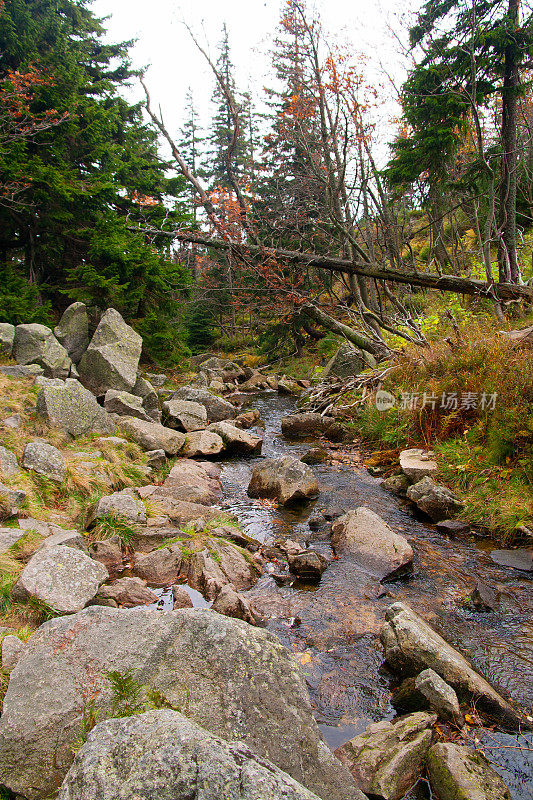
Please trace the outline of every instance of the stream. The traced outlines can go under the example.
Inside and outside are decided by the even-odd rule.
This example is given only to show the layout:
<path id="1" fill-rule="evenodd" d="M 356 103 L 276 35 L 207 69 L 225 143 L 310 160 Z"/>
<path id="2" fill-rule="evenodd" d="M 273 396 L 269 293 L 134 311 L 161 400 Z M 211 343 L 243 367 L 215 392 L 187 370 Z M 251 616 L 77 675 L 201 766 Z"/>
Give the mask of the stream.
<path id="1" fill-rule="evenodd" d="M 380 487 L 380 481 L 361 467 L 325 464 L 313 467 L 321 490 L 318 499 L 298 507 L 284 508 L 251 500 L 245 492 L 253 468 L 260 458 L 222 461 L 223 508 L 236 515 L 246 533 L 267 544 L 287 538 L 331 554 L 328 536 L 309 530 L 309 517 L 325 509 L 347 510 L 363 505 L 378 513 L 393 529 L 407 538 L 415 553 L 413 574 L 396 582 L 382 584 L 355 566 L 346 555 L 332 561 L 318 584 L 296 584 L 280 587 L 268 573 L 269 564 L 257 585 L 246 593 L 266 620 L 266 624 L 300 660 L 322 735 L 333 749 L 364 730 L 369 722 L 395 716 L 390 700 L 394 677 L 384 666 L 379 634 L 387 607 L 396 600 L 405 601 L 469 659 L 475 668 L 489 678 L 494 687 L 531 710 L 533 703 L 533 598 L 531 579 L 524 573 L 494 564 L 489 553 L 501 546 L 493 540 L 472 537 L 451 539 L 439 534 L 433 525 L 415 518 L 411 509 Z M 508 784 L 514 800 L 533 798 L 533 747 L 531 736 L 512 735 L 476 728 L 486 754 Z M 299 457 L 317 441 L 287 441 L 281 434 L 281 417 L 296 411 L 295 400 L 272 393 L 257 395 L 252 404 L 259 410 L 264 428 L 263 458 L 291 454 Z M 501 591 L 501 610 L 496 613 L 475 611 L 462 601 L 474 587 L 477 579 Z M 408 797 L 431 797 L 425 786 Z"/>

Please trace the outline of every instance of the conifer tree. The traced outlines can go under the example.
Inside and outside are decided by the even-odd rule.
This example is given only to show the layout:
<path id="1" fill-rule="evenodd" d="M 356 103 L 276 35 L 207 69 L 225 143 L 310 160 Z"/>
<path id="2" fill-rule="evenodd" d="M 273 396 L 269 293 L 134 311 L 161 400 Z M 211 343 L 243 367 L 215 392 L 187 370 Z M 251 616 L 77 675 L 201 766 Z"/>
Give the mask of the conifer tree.
<path id="1" fill-rule="evenodd" d="M 412 47 L 418 47 L 421 54 L 403 89 L 403 107 L 409 133 L 395 144 L 395 156 L 388 168 L 389 179 L 395 184 L 408 184 L 427 174 L 429 178 L 430 195 L 434 198 L 441 197 L 446 189 L 449 169 L 470 118 L 478 125 L 483 114 L 496 96 L 500 96 L 502 107 L 502 120 L 499 134 L 500 184 L 497 229 L 500 280 L 518 282 L 519 274 L 516 251 L 517 105 L 520 90 L 520 76 L 526 66 L 530 66 L 533 43 L 533 22 L 531 16 L 524 20 L 520 19 L 520 0 L 428 0 L 422 8 L 410 33 Z M 469 174 L 473 182 L 490 169 L 478 148 L 478 158 Z"/>
<path id="2" fill-rule="evenodd" d="M 209 163 L 206 168 L 211 186 L 216 187 L 230 189 L 231 184 L 228 172 L 227 157 L 228 149 L 232 141 L 234 127 L 229 106 L 221 87 L 217 82 L 212 97 L 214 113 L 211 123 L 211 130 L 208 139 L 208 149 Z M 234 78 L 234 68 L 231 58 L 229 39 L 227 28 L 224 23 L 222 30 L 222 37 L 219 47 L 219 53 L 216 64 L 217 71 L 235 100 L 238 111 L 242 113 L 242 109 Z M 241 126 L 231 161 L 231 168 L 237 180 L 241 179 L 244 172 L 247 155 L 247 144 L 243 127 Z"/>
<path id="3" fill-rule="evenodd" d="M 91 11 L 87 0 L 6 0 L 0 14 L 0 80 L 12 71 L 26 72 L 36 65 L 47 80 L 34 91 L 29 111 L 40 115 L 51 109 L 65 121 L 27 139 L 0 148 L 0 161 L 5 180 L 25 185 L 15 210 L 0 204 L 0 239 L 3 243 L 3 266 L 23 285 L 37 287 L 44 311 L 49 300 L 57 310 L 75 298 L 102 306 L 113 305 L 146 332 L 148 348 L 151 340 L 159 354 L 171 348 L 176 310 L 175 299 L 187 276 L 172 258 L 166 241 L 146 241 L 143 235 L 130 230 L 138 222 L 150 221 L 155 227 L 167 218 L 177 221 L 185 217 L 179 198 L 184 188 L 183 178 L 168 179 L 157 151 L 156 134 L 143 122 L 141 105 L 130 105 L 119 92 L 134 75 L 128 57 L 129 43 L 108 44 L 103 41 L 104 27 Z M 19 307 L 16 322 L 24 321 L 25 310 Z M 8 319 L 8 304 L 4 304 L 2 318 Z"/>

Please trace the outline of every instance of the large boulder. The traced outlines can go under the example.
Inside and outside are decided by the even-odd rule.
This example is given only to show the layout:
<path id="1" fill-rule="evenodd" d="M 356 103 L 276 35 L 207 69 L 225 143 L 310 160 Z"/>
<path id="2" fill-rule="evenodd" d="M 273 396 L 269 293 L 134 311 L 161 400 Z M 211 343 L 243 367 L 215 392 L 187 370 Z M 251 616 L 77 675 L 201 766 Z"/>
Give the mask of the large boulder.
<path id="1" fill-rule="evenodd" d="M 107 517 L 116 517 L 124 520 L 132 524 L 145 524 L 147 519 L 146 509 L 142 501 L 136 496 L 132 490 L 126 489 L 100 498 L 94 505 L 88 509 L 86 523 L 88 529 L 100 519 Z"/>
<path id="2" fill-rule="evenodd" d="M 135 385 L 137 378 L 137 371 L 142 348 L 142 337 L 127 325 L 120 314 L 114 309 L 110 308 L 103 315 L 90 343 L 79 364 L 78 368 L 81 382 L 97 396 L 104 395 L 108 389 L 124 390 L 129 391 Z"/>
<path id="3" fill-rule="evenodd" d="M 253 454 L 259 454 L 261 451 L 263 440 L 262 438 L 239 428 L 227 422 L 223 421 L 210 424 L 208 430 L 219 436 L 223 441 L 228 451 L 246 455 Z"/>
<path id="4" fill-rule="evenodd" d="M 433 454 L 418 448 L 405 450 L 400 453 L 399 460 L 400 466 L 403 472 L 413 484 L 428 476 L 432 476 L 436 474 L 438 467 L 437 463 L 433 458 Z"/>
<path id="5" fill-rule="evenodd" d="M 258 756 L 269 760 L 325 800 L 363 800 L 347 770 L 338 762 L 321 739 L 304 682 L 296 662 L 273 634 L 209 610 L 191 609 L 167 612 L 143 609 L 122 610 L 91 606 L 73 617 L 63 617 L 46 622 L 34 633 L 24 654 L 12 672 L 0 720 L 0 785 L 29 800 L 43 799 L 56 791 L 73 761 L 73 745 L 79 738 L 84 709 L 90 701 L 102 722 L 112 711 L 114 696 L 108 675 L 113 670 L 125 675 L 130 669 L 139 684 L 154 691 L 174 707 L 186 710 L 188 719 L 229 742 L 242 741 Z M 159 736 L 149 736 L 161 759 L 164 752 Z"/>
<path id="6" fill-rule="evenodd" d="M 142 404 L 142 399 L 134 394 L 124 391 L 109 389 L 106 393 L 104 399 L 104 408 L 109 413 L 115 413 L 124 416 L 128 416 L 135 417 L 150 422 L 152 421 Z"/>
<path id="7" fill-rule="evenodd" d="M 452 491 L 445 486 L 435 482 L 431 477 L 427 476 L 411 486 L 407 490 L 407 496 L 417 507 L 431 518 L 435 523 L 453 516 L 462 509 L 462 503 Z"/>
<path id="8" fill-rule="evenodd" d="M 133 574 L 140 577 L 152 586 L 161 587 L 166 587 L 176 583 L 180 576 L 180 572 L 182 561 L 182 548 L 180 544 L 174 544 L 166 547 L 161 547 L 149 553 L 143 554 L 136 552 L 132 570 Z"/>
<path id="9" fill-rule="evenodd" d="M 59 342 L 63 345 L 72 361 L 76 364 L 80 361 L 89 344 L 89 322 L 87 309 L 84 303 L 80 302 L 75 302 L 68 307 L 64 312 L 58 324 L 54 329 L 54 333 Z"/>
<path id="10" fill-rule="evenodd" d="M 229 402 L 213 394 L 206 389 L 190 386 L 182 386 L 173 394 L 171 399 L 181 399 L 198 403 L 204 406 L 207 412 L 209 422 L 217 422 L 235 418 L 236 412 L 235 407 Z"/>
<path id="11" fill-rule="evenodd" d="M 217 501 L 220 490 L 219 471 L 215 466 L 215 471 L 211 472 L 208 465 L 185 458 L 181 458 L 176 461 L 169 473 L 162 486 L 149 496 L 165 495 L 188 501 L 211 505 Z"/>
<path id="12" fill-rule="evenodd" d="M 50 424 L 63 429 L 72 436 L 77 437 L 92 433 L 115 433 L 116 425 L 108 414 L 98 403 L 94 395 L 77 380 L 73 379 L 68 379 L 64 381 L 44 381 L 36 402 L 37 412 L 47 419 Z"/>
<path id="13" fill-rule="evenodd" d="M 332 525 L 332 544 L 336 552 L 349 555 L 361 569 L 370 573 L 381 580 L 403 573 L 412 566 L 413 550 L 406 539 L 392 530 L 389 525 L 374 512 L 364 507 L 359 507 L 336 519 Z"/>
<path id="14" fill-rule="evenodd" d="M 0 352 L 9 356 L 12 352 L 15 333 L 15 326 L 8 323 L 0 323 Z"/>
<path id="15" fill-rule="evenodd" d="M 277 499 L 282 505 L 314 498 L 319 494 L 318 482 L 311 468 L 292 456 L 287 456 L 270 459 L 266 459 L 256 466 L 255 465 L 247 491 L 250 497 Z"/>
<path id="16" fill-rule="evenodd" d="M 164 402 L 162 406 L 163 418 L 163 422 L 170 427 L 187 432 L 201 430 L 206 428 L 208 423 L 207 411 L 204 405 L 191 401 L 176 398 Z"/>
<path id="17" fill-rule="evenodd" d="M 428 668 L 433 670 L 455 689 L 460 699 L 475 703 L 477 709 L 491 718 L 497 718 L 505 725 L 514 729 L 521 727 L 529 728 L 530 724 L 525 720 L 519 709 L 513 707 L 491 687 L 489 683 L 475 671 L 464 657 L 448 643 L 408 606 L 397 601 L 389 607 L 386 613 L 387 621 L 383 627 L 380 636 L 385 652 L 385 659 L 391 667 L 403 675 L 415 675 Z"/>
<path id="18" fill-rule="evenodd" d="M 346 431 L 333 417 L 323 416 L 318 413 L 306 412 L 283 417 L 281 425 L 283 435 L 289 438 L 304 438 L 316 436 L 323 436 L 331 441 L 338 442 L 342 441 L 345 437 Z"/>
<path id="19" fill-rule="evenodd" d="M 57 483 L 61 483 L 65 480 L 67 468 L 65 460 L 61 452 L 53 446 L 45 442 L 37 442 L 29 442 L 24 449 L 22 459 L 22 465 L 25 469 L 33 471 Z"/>
<path id="20" fill-rule="evenodd" d="M 501 778 L 493 769 L 482 754 L 470 748 L 453 743 L 446 742 L 433 745 L 429 750 L 427 763 L 431 786 L 437 800 L 511 800 L 511 794 Z"/>
<path id="21" fill-rule="evenodd" d="M 101 563 L 90 558 L 78 549 L 57 545 L 44 548 L 36 552 L 25 567 L 13 589 L 13 595 L 18 599 L 37 598 L 58 613 L 68 614 L 79 611 L 95 596 L 100 585 L 109 577 L 107 569 Z"/>
<path id="22" fill-rule="evenodd" d="M 63 783 L 58 800 L 100 800 L 104 798 L 134 798 L 140 800 L 190 800 L 194 798 L 211 800 L 319 800 L 316 796 L 270 762 L 257 756 L 243 742 L 230 743 L 212 735 L 195 723 L 173 710 L 158 710 L 123 719 L 113 719 L 98 724 L 77 756 Z"/>
<path id="23" fill-rule="evenodd" d="M 345 379 L 353 377 L 357 375 L 369 366 L 363 357 L 362 353 L 347 343 L 340 346 L 338 350 L 329 361 L 325 367 L 321 375 L 322 379 L 331 379 L 336 378 Z"/>
<path id="24" fill-rule="evenodd" d="M 203 430 L 187 433 L 185 443 L 181 451 L 182 455 L 190 458 L 201 457 L 213 457 L 221 454 L 225 450 L 225 446 L 224 442 L 220 436 L 212 431 Z"/>
<path id="25" fill-rule="evenodd" d="M 185 442 L 185 435 L 182 433 L 164 426 L 156 422 L 149 422 L 132 417 L 125 416 L 119 418 L 119 424 L 123 431 L 145 451 L 159 450 L 160 449 L 164 450 L 167 456 L 171 457 L 178 454 Z"/>
<path id="26" fill-rule="evenodd" d="M 50 328 L 36 323 L 17 325 L 15 332 L 12 354 L 17 364 L 22 365 L 36 364 L 43 368 L 45 376 L 55 378 L 65 378 L 69 375 L 72 363 L 66 350 L 56 339 Z"/>
<path id="27" fill-rule="evenodd" d="M 369 725 L 364 733 L 354 738 L 334 751 L 337 756 L 351 772 L 359 788 L 367 794 L 388 800 L 400 800 L 417 781 L 421 774 L 426 756 L 432 740 L 432 726 L 438 717 L 423 712 L 419 712 L 393 721 L 383 721 Z"/>

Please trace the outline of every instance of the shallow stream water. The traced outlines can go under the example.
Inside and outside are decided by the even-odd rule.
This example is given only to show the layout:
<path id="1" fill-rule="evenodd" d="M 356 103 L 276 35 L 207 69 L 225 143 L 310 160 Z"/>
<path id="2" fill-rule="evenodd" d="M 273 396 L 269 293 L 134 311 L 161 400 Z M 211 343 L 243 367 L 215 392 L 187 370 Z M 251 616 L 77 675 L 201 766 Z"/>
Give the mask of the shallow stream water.
<path id="1" fill-rule="evenodd" d="M 266 619 L 267 625 L 300 660 L 319 725 L 328 744 L 334 748 L 360 732 L 372 721 L 395 716 L 390 702 L 393 677 L 384 666 L 379 634 L 388 604 L 401 599 L 422 615 L 453 645 L 457 647 L 494 686 L 530 710 L 533 704 L 533 583 L 525 573 L 496 565 L 489 554 L 500 545 L 489 539 L 470 538 L 450 539 L 438 533 L 430 523 L 415 519 L 412 510 L 381 488 L 379 479 L 374 478 L 362 467 L 323 464 L 315 467 L 321 493 L 316 501 L 294 508 L 270 507 L 248 498 L 246 490 L 256 458 L 223 461 L 223 506 L 237 517 L 248 534 L 265 543 L 288 538 L 330 553 L 328 541 L 309 530 L 308 518 L 325 507 L 346 510 L 363 505 L 378 513 L 395 531 L 407 537 L 415 553 L 413 574 L 398 582 L 382 584 L 359 569 L 345 555 L 331 562 L 318 585 L 279 587 L 267 572 L 247 595 Z M 533 753 L 531 739 L 478 730 L 478 736 L 487 738 L 487 754 L 509 784 L 514 800 L 533 798 Z M 314 442 L 289 442 L 281 435 L 281 418 L 295 411 L 294 400 L 267 393 L 253 399 L 264 424 L 263 458 L 291 453 L 301 456 Z M 501 610 L 497 613 L 470 610 L 464 599 L 474 587 L 477 579 L 501 591 Z M 431 796 L 423 791 L 415 796 Z"/>

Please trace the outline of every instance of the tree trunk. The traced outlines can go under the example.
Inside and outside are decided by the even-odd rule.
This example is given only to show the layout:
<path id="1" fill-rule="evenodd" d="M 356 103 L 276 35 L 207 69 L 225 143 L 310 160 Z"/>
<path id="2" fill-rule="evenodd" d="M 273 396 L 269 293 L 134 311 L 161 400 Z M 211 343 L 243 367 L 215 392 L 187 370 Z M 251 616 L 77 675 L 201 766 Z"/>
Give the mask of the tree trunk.
<path id="1" fill-rule="evenodd" d="M 522 298 L 533 303 L 533 287 L 503 283 L 490 284 L 484 281 L 451 275 L 440 276 L 428 273 L 409 271 L 402 272 L 380 264 L 364 263 L 355 263 L 349 260 L 326 255 L 288 250 L 281 248 L 270 248 L 254 245 L 243 245 L 220 239 L 212 239 L 206 236 L 192 232 L 178 231 L 168 231 L 132 226 L 130 229 L 152 235 L 165 236 L 180 241 L 199 244 L 209 248 L 224 250 L 231 249 L 238 258 L 240 253 L 249 258 L 263 259 L 270 256 L 285 262 L 323 269 L 331 272 L 361 275 L 380 280 L 462 294 L 494 297 L 504 300 L 518 299 Z"/>
<path id="2" fill-rule="evenodd" d="M 302 307 L 301 313 L 304 313 L 318 324 L 331 331 L 344 337 L 359 349 L 373 357 L 382 358 L 389 355 L 389 351 L 383 343 L 374 341 L 355 331 L 348 326 L 336 320 L 313 304 L 309 303 Z M 371 366 L 375 366 L 375 361 L 366 359 Z"/>
<path id="3" fill-rule="evenodd" d="M 517 186 L 517 92 L 519 84 L 519 69 L 520 57 L 513 34 L 519 23 L 520 0 L 509 0 L 507 19 L 508 29 L 504 60 L 504 78 L 502 92 L 502 114 L 501 135 L 502 157 L 500 193 L 500 216 L 499 225 L 501 234 L 499 242 L 498 260 L 499 264 L 499 280 L 517 283 L 519 278 L 519 271 L 516 248 L 516 208 Z"/>

